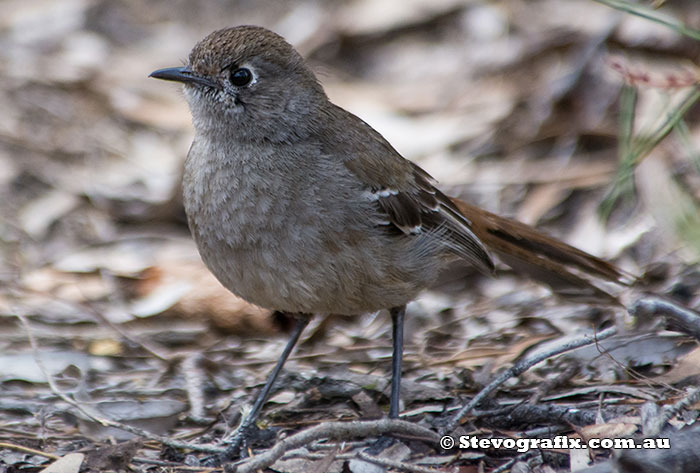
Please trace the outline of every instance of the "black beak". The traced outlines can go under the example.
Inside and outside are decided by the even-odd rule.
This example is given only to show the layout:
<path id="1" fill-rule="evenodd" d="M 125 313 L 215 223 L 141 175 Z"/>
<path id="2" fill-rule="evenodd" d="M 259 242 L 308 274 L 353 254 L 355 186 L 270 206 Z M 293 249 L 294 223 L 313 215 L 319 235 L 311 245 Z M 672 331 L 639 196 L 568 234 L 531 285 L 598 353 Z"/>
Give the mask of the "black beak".
<path id="1" fill-rule="evenodd" d="M 197 84 L 213 88 L 220 89 L 220 86 L 215 82 L 209 78 L 198 75 L 188 67 L 174 67 L 170 68 L 166 68 L 157 70 L 148 75 L 157 79 L 180 82 L 187 84 Z"/>

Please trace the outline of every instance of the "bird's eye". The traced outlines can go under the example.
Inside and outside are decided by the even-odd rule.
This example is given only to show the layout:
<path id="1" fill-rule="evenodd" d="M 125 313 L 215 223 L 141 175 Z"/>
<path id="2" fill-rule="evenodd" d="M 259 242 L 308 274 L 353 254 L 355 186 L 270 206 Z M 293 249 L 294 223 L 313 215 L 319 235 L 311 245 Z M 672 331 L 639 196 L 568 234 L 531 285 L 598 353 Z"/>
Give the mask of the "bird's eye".
<path id="1" fill-rule="evenodd" d="M 253 75 L 249 69 L 245 68 L 239 68 L 232 71 L 230 77 L 231 82 L 234 86 L 241 87 L 248 85 L 253 79 Z"/>

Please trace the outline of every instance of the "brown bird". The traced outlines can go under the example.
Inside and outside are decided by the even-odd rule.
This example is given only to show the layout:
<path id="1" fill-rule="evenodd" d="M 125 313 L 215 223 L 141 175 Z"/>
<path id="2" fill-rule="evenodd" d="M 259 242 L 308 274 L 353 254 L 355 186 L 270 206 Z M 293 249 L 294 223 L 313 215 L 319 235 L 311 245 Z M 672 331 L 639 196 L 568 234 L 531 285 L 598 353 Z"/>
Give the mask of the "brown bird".
<path id="1" fill-rule="evenodd" d="M 232 443 L 239 444 L 258 415 L 281 368 L 313 313 L 354 314 L 388 308 L 392 316 L 393 336 L 392 384 L 389 417 L 398 417 L 403 341 L 403 321 L 406 304 L 433 282 L 445 264 L 459 260 L 489 274 L 495 269 L 488 248 L 507 264 L 553 286 L 558 291 L 602 302 L 615 302 L 614 298 L 576 273 L 584 273 L 619 283 L 622 275 L 614 266 L 513 220 L 506 219 L 442 194 L 426 171 L 402 157 L 380 134 L 359 118 L 330 102 L 319 82 L 300 54 L 279 35 L 258 26 L 242 26 L 215 31 L 193 47 L 187 66 L 156 70 L 150 77 L 181 82 L 193 116 L 195 136 L 186 161 L 183 183 L 183 199 L 190 228 L 205 264 L 227 289 L 253 304 L 297 316 L 298 325 L 248 417 L 242 422 Z"/>

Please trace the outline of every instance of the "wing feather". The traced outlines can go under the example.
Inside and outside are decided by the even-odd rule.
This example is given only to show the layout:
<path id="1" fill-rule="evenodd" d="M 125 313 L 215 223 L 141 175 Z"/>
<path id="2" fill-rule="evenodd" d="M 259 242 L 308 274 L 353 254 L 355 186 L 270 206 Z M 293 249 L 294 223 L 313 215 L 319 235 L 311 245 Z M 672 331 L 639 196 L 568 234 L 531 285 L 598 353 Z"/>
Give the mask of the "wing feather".
<path id="1" fill-rule="evenodd" d="M 495 268 L 487 249 L 472 230 L 470 221 L 461 212 L 452 201 L 435 187 L 435 180 L 419 166 L 405 159 L 376 131 L 359 118 L 336 105 L 323 111 L 332 115 L 324 124 L 344 123 L 342 128 L 326 129 L 330 138 L 326 143 L 328 152 L 343 159 L 344 165 L 365 187 L 369 199 L 375 203 L 380 223 L 386 221 L 396 232 L 415 237 L 427 233 L 434 233 L 447 250 L 465 259 L 482 271 L 491 274 Z"/>

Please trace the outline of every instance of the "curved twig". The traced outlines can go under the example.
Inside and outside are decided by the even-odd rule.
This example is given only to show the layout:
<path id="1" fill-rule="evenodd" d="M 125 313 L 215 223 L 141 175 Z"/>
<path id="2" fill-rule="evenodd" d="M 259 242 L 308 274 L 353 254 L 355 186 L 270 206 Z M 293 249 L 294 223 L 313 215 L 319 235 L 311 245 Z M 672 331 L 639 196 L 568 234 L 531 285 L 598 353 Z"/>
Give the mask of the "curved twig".
<path id="1" fill-rule="evenodd" d="M 493 381 L 485 387 L 467 404 L 459 410 L 442 430 L 445 433 L 453 431 L 460 423 L 462 418 L 472 411 L 476 406 L 490 394 L 512 377 L 518 376 L 532 367 L 545 360 L 552 357 L 584 346 L 593 344 L 599 341 L 617 334 L 617 327 L 611 327 L 597 334 L 590 335 L 586 335 L 578 339 L 569 341 L 546 352 L 541 353 L 525 359 L 517 363 L 507 370 L 502 373 Z"/>
<path id="2" fill-rule="evenodd" d="M 438 434 L 428 429 L 409 422 L 396 419 L 381 419 L 370 421 L 332 422 L 317 425 L 289 437 L 279 442 L 273 447 L 265 452 L 247 459 L 235 469 L 236 473 L 251 473 L 270 466 L 286 452 L 308 444 L 313 441 L 321 439 L 330 438 L 339 440 L 360 437 L 376 436 L 388 433 L 401 434 L 414 437 L 420 437 L 436 443 L 440 440 Z"/>

